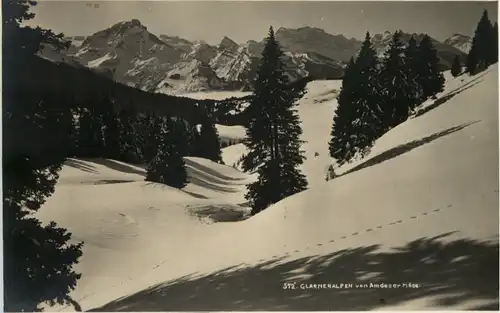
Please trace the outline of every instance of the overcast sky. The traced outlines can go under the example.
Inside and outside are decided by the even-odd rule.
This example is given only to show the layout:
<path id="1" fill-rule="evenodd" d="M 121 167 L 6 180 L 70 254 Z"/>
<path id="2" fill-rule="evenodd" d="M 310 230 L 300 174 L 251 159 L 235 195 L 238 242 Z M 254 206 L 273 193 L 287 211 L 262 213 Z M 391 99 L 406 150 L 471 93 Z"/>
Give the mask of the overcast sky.
<path id="1" fill-rule="evenodd" d="M 481 2 L 477 1 L 465 2 L 444 1 L 440 2 L 410 2 L 406 1 L 390 2 L 319 2 L 305 1 L 287 2 L 283 1 L 269 2 L 245 1 L 246 2 L 178 1 L 97 1 L 93 2 L 79 1 L 41 1 L 33 10 L 37 17 L 30 23 L 64 33 L 68 36 L 81 35 L 89 35 L 121 21 L 137 19 L 153 33 L 157 35 L 164 34 L 178 36 L 191 40 L 204 40 L 211 44 L 218 44 L 223 36 L 227 36 L 239 43 L 252 39 L 259 40 L 266 36 L 270 24 L 277 30 L 279 27 L 296 28 L 306 26 L 321 28 L 332 34 L 342 34 L 349 38 L 354 37 L 362 40 L 367 29 L 372 33 L 401 29 L 406 32 L 426 33 L 439 40 L 443 40 L 454 33 L 472 35 L 483 10 L 487 8 L 491 20 L 497 21 L 497 1 Z"/>

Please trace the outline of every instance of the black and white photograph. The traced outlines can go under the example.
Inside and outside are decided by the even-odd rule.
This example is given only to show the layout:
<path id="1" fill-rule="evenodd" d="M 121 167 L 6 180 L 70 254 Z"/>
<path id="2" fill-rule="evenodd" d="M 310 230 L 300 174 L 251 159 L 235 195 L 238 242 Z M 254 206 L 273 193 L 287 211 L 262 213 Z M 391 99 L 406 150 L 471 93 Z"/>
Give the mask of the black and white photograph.
<path id="1" fill-rule="evenodd" d="M 499 156 L 498 1 L 156 1 L 2 0 L 2 96 L 3 307 L 4 312 L 294 311 L 431 311 L 499 311 Z"/>

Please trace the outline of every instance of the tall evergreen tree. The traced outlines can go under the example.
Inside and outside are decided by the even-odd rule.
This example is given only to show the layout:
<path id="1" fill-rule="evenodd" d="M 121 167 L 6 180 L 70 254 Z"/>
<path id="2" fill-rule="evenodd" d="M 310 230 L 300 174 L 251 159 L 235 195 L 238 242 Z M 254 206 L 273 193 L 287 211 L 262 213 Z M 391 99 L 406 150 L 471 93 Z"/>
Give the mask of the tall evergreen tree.
<path id="1" fill-rule="evenodd" d="M 443 91 L 445 79 L 442 73 L 439 69 L 439 59 L 437 55 L 437 51 L 433 45 L 431 39 L 428 35 L 424 35 L 418 48 L 418 52 L 420 60 L 420 64 L 417 65 L 418 70 L 418 82 L 422 89 L 423 97 L 419 100 L 424 101 L 431 97 L 434 97 L 438 93 Z"/>
<path id="2" fill-rule="evenodd" d="M 370 148 L 374 140 L 380 135 L 381 129 L 381 120 L 382 110 L 380 106 L 380 97 L 378 93 L 378 60 L 375 51 L 372 46 L 370 34 L 367 32 L 366 36 L 356 60 L 352 59 L 346 69 L 342 84 L 342 88 L 338 98 L 338 105 L 336 110 L 329 145 L 330 155 L 341 165 L 349 161 L 358 153 L 363 154 L 366 150 Z"/>
<path id="3" fill-rule="evenodd" d="M 158 146 L 156 155 L 148 165 L 147 168 L 146 181 L 161 183 L 176 188 L 183 188 L 187 183 L 187 173 L 184 161 L 175 144 L 178 138 L 175 138 L 173 122 L 171 118 L 167 118 L 166 122 L 161 128 L 159 135 L 160 141 Z"/>
<path id="4" fill-rule="evenodd" d="M 105 157 L 113 159 L 119 159 L 120 155 L 120 122 L 114 106 L 113 100 L 107 96 L 103 96 L 102 101 L 100 105 L 102 110 L 102 117 L 105 150 Z"/>
<path id="5" fill-rule="evenodd" d="M 94 158 L 102 157 L 104 153 L 104 143 L 102 119 L 94 104 L 87 107 L 81 108 L 78 121 L 78 156 Z"/>
<path id="6" fill-rule="evenodd" d="M 285 73 L 285 66 L 282 60 L 283 53 L 274 35 L 274 31 L 271 26 L 266 41 L 254 86 L 254 94 L 247 110 L 249 119 L 245 144 L 250 151 L 245 157 L 243 164 L 245 170 L 255 170 L 258 166 L 259 179 L 248 186 L 248 192 L 246 196 L 252 207 L 252 214 L 258 213 L 270 205 L 307 188 L 307 180 L 297 167 L 304 161 L 303 153 L 300 149 L 301 142 L 299 138 L 302 132 L 299 119 L 294 108 L 297 100 L 304 94 L 304 86 L 289 88 L 289 80 Z"/>
<path id="7" fill-rule="evenodd" d="M 120 160 L 127 162 L 134 163 L 140 163 L 142 159 L 141 153 L 140 152 L 141 144 L 140 144 L 137 130 L 138 128 L 138 115 L 136 111 L 131 108 L 126 109 L 122 109 L 119 114 L 120 128 Z"/>
<path id="8" fill-rule="evenodd" d="M 140 156 L 142 162 L 147 163 L 151 160 L 151 155 L 146 156 L 146 154 L 151 154 L 148 150 L 152 147 L 156 148 L 155 146 L 151 145 L 150 141 L 150 137 L 155 135 L 153 133 L 153 128 L 154 122 L 151 114 L 147 113 L 145 114 L 138 114 L 136 118 L 136 125 L 134 128 L 135 133 L 136 141 L 138 145 L 138 156 Z"/>
<path id="9" fill-rule="evenodd" d="M 466 71 L 468 73 L 471 75 L 472 75 L 476 74 L 477 68 L 477 57 L 478 59 L 477 53 L 477 49 L 470 49 L 467 55 L 465 63 Z"/>
<path id="10" fill-rule="evenodd" d="M 3 219 L 3 237 L 4 311 L 36 311 L 42 303 L 76 304 L 69 294 L 81 276 L 72 269 L 82 254 L 82 243 L 71 244 L 71 234 L 53 222 L 42 226 L 34 214 L 54 191 L 60 169 L 67 153 L 66 142 L 68 135 L 65 131 L 71 115 L 67 103 L 57 102 L 49 95 L 27 91 L 18 73 L 25 73 L 32 69 L 27 67 L 28 61 L 33 59 L 43 43 L 50 43 L 60 47 L 63 35 L 55 35 L 49 30 L 20 25 L 25 21 L 30 20 L 35 16 L 29 10 L 36 2 L 19 0 L 6 0 L 2 2 L 3 38 L 3 52 L 2 63 L 4 75 L 9 78 L 2 81 L 2 105 L 3 149 L 2 161 Z"/>
<path id="11" fill-rule="evenodd" d="M 162 139 L 163 134 L 162 130 L 164 126 L 164 121 L 162 117 L 156 116 L 154 113 L 147 116 L 147 120 L 148 122 L 149 128 L 143 139 L 142 152 L 143 157 L 145 163 L 149 163 L 156 156 L 158 148 Z"/>
<path id="12" fill-rule="evenodd" d="M 199 131 L 196 137 L 196 151 L 195 156 L 209 159 L 215 162 L 222 162 L 221 149 L 220 139 L 216 128 L 211 118 L 207 115 L 205 115 L 200 126 Z"/>
<path id="13" fill-rule="evenodd" d="M 409 84 L 414 88 L 409 94 L 411 98 L 410 106 L 410 110 L 414 109 L 417 104 L 424 100 L 425 96 L 424 87 L 422 86 L 422 82 L 425 81 L 424 75 L 431 75 L 425 72 L 421 67 L 426 62 L 425 58 L 430 58 L 430 56 L 426 56 L 422 53 L 421 49 L 418 45 L 413 35 L 412 35 L 405 50 L 404 56 L 405 60 L 405 70 L 407 74 Z M 434 59 L 430 60 L 428 60 L 427 63 L 432 63 Z M 428 72 L 432 71 L 429 68 L 427 71 Z"/>
<path id="14" fill-rule="evenodd" d="M 354 58 L 351 58 L 350 61 L 345 69 L 340 92 L 337 98 L 338 105 L 335 112 L 331 134 L 331 138 L 329 142 L 329 148 L 330 156 L 337 160 L 338 164 L 342 164 L 354 157 L 354 148 L 355 148 L 351 142 L 351 134 L 353 133 L 352 122 L 355 118 L 356 114 L 356 110 L 352 103 L 355 103 L 356 83 L 356 76 L 357 72 Z"/>
<path id="15" fill-rule="evenodd" d="M 453 77 L 456 77 L 460 75 L 462 71 L 462 66 L 460 62 L 459 56 L 457 55 L 456 55 L 453 62 L 451 69 L 451 73 Z"/>
<path id="16" fill-rule="evenodd" d="M 174 132 L 174 136 L 177 140 L 176 145 L 179 152 L 181 156 L 187 156 L 191 155 L 192 135 L 188 127 L 189 127 L 187 123 L 184 119 L 180 118 L 176 118 L 173 122 Z"/>
<path id="17" fill-rule="evenodd" d="M 488 13 L 485 9 L 476 28 L 471 47 L 468 55 L 466 64 L 467 72 L 473 75 L 487 68 L 491 64 L 493 64 L 495 58 L 494 53 L 498 46 L 492 48 L 492 34 L 494 33 L 494 29 L 488 17 Z"/>
<path id="18" fill-rule="evenodd" d="M 411 108 L 415 106 L 415 90 L 417 89 L 409 74 L 408 67 L 405 58 L 405 48 L 403 43 L 400 38 L 401 34 L 400 31 L 396 31 L 393 36 L 388 48 L 384 55 L 383 68 L 380 75 L 380 82 L 382 86 L 382 94 L 385 101 L 382 101 L 383 119 L 384 128 L 387 130 L 399 124 L 408 118 Z"/>

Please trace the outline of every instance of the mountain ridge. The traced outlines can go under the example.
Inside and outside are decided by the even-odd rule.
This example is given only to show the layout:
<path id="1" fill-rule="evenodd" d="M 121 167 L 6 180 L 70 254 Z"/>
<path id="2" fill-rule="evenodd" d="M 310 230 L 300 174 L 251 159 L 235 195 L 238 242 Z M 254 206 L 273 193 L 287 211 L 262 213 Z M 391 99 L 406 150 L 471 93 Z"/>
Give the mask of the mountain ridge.
<path id="1" fill-rule="evenodd" d="M 225 35 L 217 45 L 210 45 L 203 41 L 190 41 L 181 37 L 162 34 L 158 36 L 149 32 L 146 26 L 137 19 L 120 22 L 86 37 L 82 36 L 66 37 L 71 43 L 70 48 L 59 55 L 50 49 L 43 49 L 41 55 L 46 58 L 71 64 L 76 63 L 100 72 L 105 72 L 112 76 L 114 80 L 142 90 L 174 95 L 211 90 L 250 90 L 256 73 L 265 41 L 248 40 L 240 45 Z M 349 59 L 357 54 L 362 42 L 354 38 L 348 39 L 343 34 L 333 35 L 318 27 L 305 26 L 296 29 L 281 27 L 274 33 L 285 54 L 283 58 L 288 68 L 286 73 L 292 81 L 307 77 L 314 79 L 340 79 L 343 75 L 343 70 Z M 465 59 L 465 53 L 453 45 L 432 39 L 438 51 L 443 69 L 449 69 L 456 54 Z M 374 34 L 372 38 L 373 45 L 380 54 L 384 51 L 390 39 L 391 31 L 380 34 Z M 403 40 L 407 41 L 411 35 L 403 32 Z"/>

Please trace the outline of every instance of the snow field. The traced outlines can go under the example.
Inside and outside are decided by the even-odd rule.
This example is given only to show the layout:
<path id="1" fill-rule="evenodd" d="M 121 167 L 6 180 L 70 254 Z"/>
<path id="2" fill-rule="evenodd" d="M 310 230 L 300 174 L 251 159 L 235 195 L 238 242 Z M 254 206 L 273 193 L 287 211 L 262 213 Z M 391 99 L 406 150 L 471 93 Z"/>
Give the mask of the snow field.
<path id="1" fill-rule="evenodd" d="M 125 164 L 120 166 L 99 164 L 88 160 L 74 160 L 65 166 L 55 192 L 40 211 L 41 220 L 53 220 L 72 231 L 76 240 L 85 240 L 84 255 L 77 269 L 84 275 L 72 295 L 86 311 L 121 298 L 100 309 L 133 311 L 220 310 L 267 310 L 466 309 L 498 304 L 498 214 L 498 69 L 495 64 L 485 73 L 472 77 L 447 78 L 446 90 L 438 96 L 439 107 L 430 102 L 421 107 L 429 111 L 396 127 L 379 139 L 368 156 L 338 169 L 336 174 L 345 174 L 328 182 L 324 180 L 326 169 L 332 162 L 328 155 L 328 140 L 340 81 L 316 81 L 308 84 L 308 92 L 300 101 L 298 111 L 302 121 L 304 146 L 307 159 L 302 167 L 309 181 L 310 189 L 283 200 L 255 216 L 243 221 L 228 223 L 207 223 L 193 212 L 243 211 L 245 185 L 255 178 L 230 167 L 246 150 L 241 143 L 222 150 L 226 166 L 198 158 L 185 158 L 192 183 L 181 190 L 144 182 L 141 169 Z M 283 282 L 302 282 L 313 283 L 353 283 L 357 282 L 416 283 L 422 287 L 415 289 L 379 289 L 292 291 L 282 289 Z"/>

